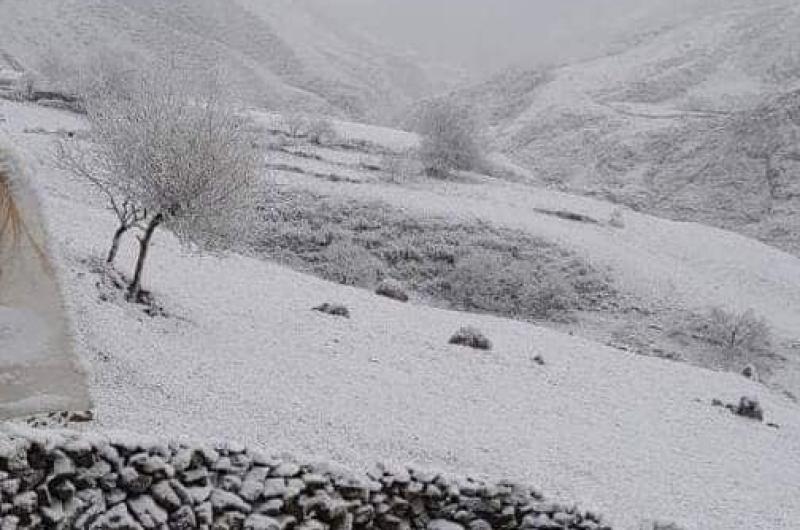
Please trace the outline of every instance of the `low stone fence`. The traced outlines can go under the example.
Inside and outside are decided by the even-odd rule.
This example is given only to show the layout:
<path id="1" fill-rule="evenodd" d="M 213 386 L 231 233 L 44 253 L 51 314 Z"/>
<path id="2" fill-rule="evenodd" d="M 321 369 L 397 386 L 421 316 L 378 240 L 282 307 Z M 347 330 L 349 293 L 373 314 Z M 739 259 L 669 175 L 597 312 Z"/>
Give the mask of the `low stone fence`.
<path id="1" fill-rule="evenodd" d="M 596 515 L 546 501 L 535 488 L 509 483 L 492 484 L 473 479 L 463 479 L 418 469 L 381 467 L 360 476 L 328 464 L 301 463 L 285 457 L 272 456 L 234 444 L 215 447 L 168 444 L 121 435 L 97 435 L 15 428 L 0 432 L 0 528 L 76 528 L 124 530 L 166 528 L 182 529 L 199 528 L 264 530 L 334 530 L 367 529 L 397 530 L 420 528 L 435 530 L 548 529 L 610 530 Z"/>

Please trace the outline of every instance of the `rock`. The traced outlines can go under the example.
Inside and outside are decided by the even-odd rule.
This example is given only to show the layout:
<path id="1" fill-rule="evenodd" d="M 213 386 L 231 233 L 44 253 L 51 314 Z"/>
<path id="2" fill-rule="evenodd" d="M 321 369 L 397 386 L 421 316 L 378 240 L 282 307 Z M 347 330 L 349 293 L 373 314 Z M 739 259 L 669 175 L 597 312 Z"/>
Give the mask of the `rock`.
<path id="1" fill-rule="evenodd" d="M 16 530 L 19 526 L 20 521 L 18 516 L 13 515 L 8 515 L 3 517 L 0 521 L 0 530 Z"/>
<path id="2" fill-rule="evenodd" d="M 109 491 L 118 487 L 117 486 L 119 475 L 116 473 L 110 472 L 102 476 L 98 481 L 99 487 L 105 491 Z"/>
<path id="3" fill-rule="evenodd" d="M 450 338 L 449 343 L 451 344 L 468 347 L 481 350 L 492 350 L 492 344 L 490 340 L 483 335 L 480 331 L 473 327 L 463 327 Z"/>
<path id="4" fill-rule="evenodd" d="M 226 456 L 222 456 L 210 467 L 215 471 L 222 473 L 229 473 L 233 471 L 233 465 L 230 457 Z"/>
<path id="5" fill-rule="evenodd" d="M 170 484 L 167 480 L 162 480 L 151 487 L 151 495 L 155 501 L 169 512 L 174 511 L 181 507 L 182 503 L 181 500 L 175 492 Z"/>
<path id="6" fill-rule="evenodd" d="M 120 488 L 116 488 L 105 492 L 105 497 L 107 505 L 115 505 L 125 501 L 128 496 L 126 492 Z"/>
<path id="7" fill-rule="evenodd" d="M 173 478 L 175 475 L 174 467 L 166 462 L 159 456 L 149 456 L 138 464 L 137 469 L 142 473 L 153 476 L 157 479 L 166 479 Z"/>
<path id="8" fill-rule="evenodd" d="M 273 498 L 261 504 L 255 508 L 255 512 L 271 516 L 275 516 L 280 515 L 283 508 L 284 504 L 283 500 L 278 498 Z"/>
<path id="9" fill-rule="evenodd" d="M 573 523 L 575 519 L 574 515 L 569 514 L 564 512 L 557 512 L 552 516 L 552 520 L 556 523 L 563 526 L 567 526 Z"/>
<path id="10" fill-rule="evenodd" d="M 296 530 L 328 530 L 328 525 L 325 524 L 315 519 L 307 519 L 295 527 Z"/>
<path id="11" fill-rule="evenodd" d="M 107 511 L 107 507 L 103 492 L 99 489 L 93 489 L 79 490 L 76 495 L 76 499 L 80 500 L 82 504 L 78 503 L 77 508 L 86 507 L 80 515 L 74 522 L 73 526 L 76 528 L 83 528 L 87 526 L 89 522 Z"/>
<path id="12" fill-rule="evenodd" d="M 142 526 L 131 516 L 125 504 L 118 504 L 99 516 L 89 527 L 90 530 L 141 530 Z"/>
<path id="13" fill-rule="evenodd" d="M 211 525 L 213 522 L 213 508 L 210 502 L 205 502 L 194 508 L 197 523 L 199 527 Z"/>
<path id="14" fill-rule="evenodd" d="M 741 397 L 739 404 L 735 411 L 737 415 L 756 420 L 763 421 L 763 411 L 758 401 L 747 397 Z"/>
<path id="15" fill-rule="evenodd" d="M 182 505 L 190 505 L 194 503 L 194 499 L 189 491 L 179 480 L 175 479 L 171 479 L 169 483 L 171 487 L 180 500 Z"/>
<path id="16" fill-rule="evenodd" d="M 310 489 L 318 489 L 323 488 L 329 484 L 328 479 L 324 476 L 320 474 L 314 473 L 308 473 L 303 475 L 302 479 L 306 486 Z"/>
<path id="17" fill-rule="evenodd" d="M 219 487 L 226 491 L 235 493 L 239 491 L 242 485 L 242 479 L 235 475 L 224 475 L 219 482 Z"/>
<path id="18" fill-rule="evenodd" d="M 246 518 L 244 525 L 244 530 L 281 530 L 281 526 L 279 522 L 271 517 L 260 514 L 251 514 Z"/>
<path id="19" fill-rule="evenodd" d="M 199 468 L 191 469 L 183 471 L 180 475 L 181 481 L 188 486 L 194 485 L 205 486 L 208 481 L 208 471 L 204 466 Z"/>
<path id="20" fill-rule="evenodd" d="M 171 463 L 177 472 L 183 472 L 192 469 L 200 468 L 205 462 L 202 452 L 196 449 L 182 448 L 174 456 Z"/>
<path id="21" fill-rule="evenodd" d="M 80 423 L 89 422 L 93 420 L 95 414 L 90 409 L 85 411 L 78 411 L 70 412 L 67 417 L 67 422 Z"/>
<path id="22" fill-rule="evenodd" d="M 332 304 L 327 302 L 313 308 L 313 310 L 327 314 L 333 316 L 348 318 L 350 317 L 350 313 L 348 308 L 341 304 Z"/>
<path id="23" fill-rule="evenodd" d="M 285 462 L 280 465 L 271 471 L 269 475 L 272 477 L 281 477 L 286 478 L 295 477 L 300 474 L 301 469 L 297 464 L 290 462 Z"/>
<path id="24" fill-rule="evenodd" d="M 744 367 L 742 371 L 742 375 L 747 378 L 755 381 L 759 381 L 758 372 L 754 365 L 749 364 Z"/>
<path id="25" fill-rule="evenodd" d="M 285 480 L 282 478 L 270 478 L 265 481 L 264 490 L 263 494 L 265 498 L 281 497 L 285 494 L 287 489 Z"/>
<path id="26" fill-rule="evenodd" d="M 59 478 L 72 478 L 76 473 L 76 467 L 73 461 L 63 452 L 59 450 L 55 450 L 52 454 L 53 458 L 52 471 L 48 478 L 51 480 Z"/>
<path id="27" fill-rule="evenodd" d="M 239 495 L 246 501 L 251 503 L 255 501 L 263 494 L 265 482 L 268 471 L 267 467 L 258 467 L 252 469 L 246 476 L 239 489 Z"/>
<path id="28" fill-rule="evenodd" d="M 38 495 L 33 491 L 27 491 L 14 496 L 12 503 L 16 511 L 28 514 L 32 514 L 37 510 L 38 504 Z"/>
<path id="29" fill-rule="evenodd" d="M 183 506 L 169 515 L 169 526 L 171 530 L 192 530 L 197 528 L 197 519 L 194 512 L 190 506 Z"/>
<path id="30" fill-rule="evenodd" d="M 210 501 L 215 512 L 236 511 L 247 514 L 251 512 L 251 506 L 237 495 L 223 490 L 216 489 L 211 492 Z"/>
<path id="31" fill-rule="evenodd" d="M 232 511 L 230 512 L 226 512 L 216 517 L 212 526 L 212 530 L 243 530 L 246 517 L 243 513 Z"/>
<path id="32" fill-rule="evenodd" d="M 63 507 L 63 503 L 55 499 L 52 504 L 40 506 L 39 512 L 41 515 L 45 523 L 50 526 L 56 526 L 67 518 Z"/>
<path id="33" fill-rule="evenodd" d="M 154 529 L 164 524 L 168 521 L 168 514 L 164 509 L 157 505 L 151 496 L 147 495 L 139 495 L 139 496 L 128 500 L 127 504 L 130 510 L 142 526 L 146 529 Z"/>
<path id="34" fill-rule="evenodd" d="M 401 283 L 392 279 L 385 279 L 380 283 L 376 289 L 376 294 L 401 302 L 408 302 L 409 297 Z"/>
<path id="35" fill-rule="evenodd" d="M 365 505 L 356 509 L 354 516 L 354 524 L 361 526 L 367 525 L 375 516 L 375 508 L 371 505 Z"/>
<path id="36" fill-rule="evenodd" d="M 211 494 L 212 490 L 211 486 L 199 486 L 195 487 L 191 487 L 187 488 L 187 490 L 192 499 L 192 503 L 196 505 L 203 503 L 208 500 Z"/>
<path id="37" fill-rule="evenodd" d="M 429 498 L 438 500 L 444 498 L 444 494 L 440 488 L 434 484 L 428 484 L 425 490 L 424 495 Z"/>
<path id="38" fill-rule="evenodd" d="M 443 519 L 434 519 L 427 524 L 427 530 L 464 530 L 464 527 L 460 524 Z"/>
<path id="39" fill-rule="evenodd" d="M 482 519 L 476 519 L 467 525 L 468 530 L 492 530 L 492 526 L 486 521 Z"/>
<path id="40" fill-rule="evenodd" d="M 76 493 L 76 488 L 72 482 L 68 480 L 57 480 L 50 483 L 49 488 L 52 495 L 56 498 L 62 501 L 67 501 L 74 497 Z"/>
<path id="41" fill-rule="evenodd" d="M 139 473 L 134 467 L 124 467 L 119 474 L 119 479 L 121 487 L 131 494 L 137 495 L 146 493 L 149 489 L 154 479 L 150 476 Z"/>
<path id="42" fill-rule="evenodd" d="M 543 513 L 536 516 L 528 515 L 523 518 L 520 528 L 523 529 L 541 529 L 562 528 L 562 526 L 557 524 L 548 516 Z"/>

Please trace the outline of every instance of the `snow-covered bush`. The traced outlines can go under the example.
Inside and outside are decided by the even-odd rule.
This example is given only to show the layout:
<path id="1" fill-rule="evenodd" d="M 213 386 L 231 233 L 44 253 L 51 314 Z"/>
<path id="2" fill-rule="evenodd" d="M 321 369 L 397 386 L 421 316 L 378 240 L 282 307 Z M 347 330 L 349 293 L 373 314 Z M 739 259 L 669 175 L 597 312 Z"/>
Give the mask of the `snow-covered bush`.
<path id="1" fill-rule="evenodd" d="M 482 163 L 482 152 L 479 142 L 479 126 L 470 109 L 448 100 L 435 100 L 427 103 L 421 110 L 416 128 L 422 137 L 419 153 L 420 158 L 427 175 L 442 178 L 450 176 L 453 171 L 463 170 L 468 171 L 481 169 Z"/>
<path id="2" fill-rule="evenodd" d="M 468 326 L 459 329 L 449 340 L 449 344 L 457 345 L 482 350 L 492 350 L 492 343 L 484 334 L 474 327 Z"/>
<path id="3" fill-rule="evenodd" d="M 383 264 L 367 250 L 351 241 L 344 239 L 332 242 L 322 253 L 322 260 L 317 264 L 318 271 L 327 278 L 344 285 L 349 285 L 369 287 L 376 284 L 383 274 Z"/>
<path id="4" fill-rule="evenodd" d="M 141 228 L 137 263 L 128 290 L 129 299 L 139 299 L 143 268 L 154 232 L 161 226 L 168 228 L 183 242 L 194 248 L 212 249 L 231 245 L 236 228 L 247 227 L 246 218 L 260 164 L 260 154 L 253 148 L 254 139 L 246 121 L 226 99 L 222 90 L 213 82 L 203 83 L 200 88 L 183 73 L 168 69 L 152 69 L 138 73 L 133 82 L 122 91 L 100 82 L 87 92 L 86 109 L 91 128 L 88 142 L 65 141 L 60 144 L 58 155 L 63 166 L 96 185 L 105 195 L 119 222 L 112 244 L 112 251 L 122 233 L 132 228 Z"/>
<path id="5" fill-rule="evenodd" d="M 309 121 L 307 126 L 306 135 L 310 142 L 319 145 L 328 145 L 336 140 L 337 134 L 332 122 L 325 118 L 314 118 Z"/>
<path id="6" fill-rule="evenodd" d="M 487 250 L 480 251 L 476 250 L 458 261 L 452 271 L 446 275 L 440 287 L 447 292 L 449 298 L 456 306 L 465 310 L 509 315 L 521 318 L 551 318 L 560 313 L 566 312 L 578 305 L 578 296 L 570 278 L 562 272 L 537 263 L 507 258 L 498 253 Z"/>
<path id="7" fill-rule="evenodd" d="M 769 327 L 765 320 L 758 317 L 752 309 L 740 313 L 727 311 L 716 307 L 710 310 L 706 319 L 699 327 L 702 337 L 707 341 L 720 347 L 730 354 L 739 357 L 749 357 L 756 354 L 769 352 L 771 345 L 771 335 Z"/>

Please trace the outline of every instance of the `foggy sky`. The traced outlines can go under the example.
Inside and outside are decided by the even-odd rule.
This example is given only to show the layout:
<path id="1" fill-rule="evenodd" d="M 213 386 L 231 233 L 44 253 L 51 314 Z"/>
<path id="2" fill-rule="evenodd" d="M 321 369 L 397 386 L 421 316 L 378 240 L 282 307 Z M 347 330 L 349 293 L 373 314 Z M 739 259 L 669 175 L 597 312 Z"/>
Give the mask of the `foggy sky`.
<path id="1" fill-rule="evenodd" d="M 335 18 L 344 25 L 363 30 L 399 51 L 412 51 L 432 61 L 440 61 L 465 67 L 474 73 L 486 74 L 512 64 L 532 65 L 565 61 L 594 55 L 614 38 L 626 33 L 678 21 L 700 10 L 708 11 L 725 0 L 305 0 L 316 8 Z"/>

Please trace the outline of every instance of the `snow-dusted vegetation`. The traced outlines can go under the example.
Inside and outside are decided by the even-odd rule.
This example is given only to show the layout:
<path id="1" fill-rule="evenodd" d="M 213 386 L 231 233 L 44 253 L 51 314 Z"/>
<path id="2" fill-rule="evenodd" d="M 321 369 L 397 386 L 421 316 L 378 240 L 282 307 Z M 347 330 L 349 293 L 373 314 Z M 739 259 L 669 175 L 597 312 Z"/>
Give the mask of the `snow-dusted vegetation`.
<path id="1" fill-rule="evenodd" d="M 341 0 L 340 12 L 314 2 L 231 0 L 111 2 L 2 0 L 0 15 L 0 417 L 12 418 L 0 426 L 0 528 L 35 528 L 469 529 L 793 530 L 800 518 L 800 260 L 796 246 L 800 131 L 793 2 L 679 2 L 685 13 L 673 15 L 660 0 L 647 7 L 616 0 L 617 26 L 577 1 L 598 32 L 592 50 L 571 45 L 578 12 L 560 21 L 563 49 L 545 62 L 475 64 L 398 47 L 403 38 L 377 30 L 420 11 L 432 19 L 416 25 L 422 42 L 435 17 L 466 17 L 485 8 L 485 30 L 505 19 L 507 46 L 517 30 L 488 0 L 466 0 L 461 10 L 439 12 L 438 1 L 374 4 Z M 435 39 L 452 38 L 450 57 L 467 54 L 458 30 L 439 23 Z M 397 16 L 391 23 L 373 19 L 382 8 Z M 541 3 L 542 14 L 574 9 Z M 518 18 L 532 8 L 507 4 Z"/>

